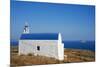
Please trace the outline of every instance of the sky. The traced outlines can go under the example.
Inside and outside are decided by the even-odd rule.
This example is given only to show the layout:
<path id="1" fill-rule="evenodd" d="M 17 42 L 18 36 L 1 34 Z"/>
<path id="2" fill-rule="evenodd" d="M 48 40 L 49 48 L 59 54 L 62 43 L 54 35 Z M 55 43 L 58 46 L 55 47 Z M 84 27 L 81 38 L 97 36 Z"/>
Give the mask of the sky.
<path id="1" fill-rule="evenodd" d="M 12 0 L 11 3 L 11 22 L 10 24 L 11 28 L 10 26 L 11 32 L 11 40 L 18 41 L 20 37 L 23 32 L 23 29 L 26 21 L 29 25 L 30 31 L 32 33 L 59 33 L 59 31 L 62 35 L 62 38 L 65 42 L 65 40 L 69 41 L 84 40 L 92 41 L 95 40 L 95 6 L 83 5 L 66 4 L 49 3 L 37 2 L 28 2 L 16 1 Z"/>

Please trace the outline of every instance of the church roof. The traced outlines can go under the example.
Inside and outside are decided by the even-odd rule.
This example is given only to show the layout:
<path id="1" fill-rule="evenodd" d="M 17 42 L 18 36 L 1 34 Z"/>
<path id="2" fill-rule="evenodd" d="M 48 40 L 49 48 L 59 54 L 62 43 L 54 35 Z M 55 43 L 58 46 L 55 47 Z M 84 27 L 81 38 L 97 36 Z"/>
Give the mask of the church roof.
<path id="1" fill-rule="evenodd" d="M 31 33 L 27 34 L 22 34 L 20 38 L 20 40 L 58 40 L 58 33 Z"/>

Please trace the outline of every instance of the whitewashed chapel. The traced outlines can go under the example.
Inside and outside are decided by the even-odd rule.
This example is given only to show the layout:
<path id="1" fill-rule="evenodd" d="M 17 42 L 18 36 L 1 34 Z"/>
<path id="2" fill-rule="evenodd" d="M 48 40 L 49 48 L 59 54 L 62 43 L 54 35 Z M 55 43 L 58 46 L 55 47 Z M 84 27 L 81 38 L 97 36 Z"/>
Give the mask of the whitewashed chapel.
<path id="1" fill-rule="evenodd" d="M 31 53 L 31 54 L 44 56 L 51 57 L 55 58 L 59 60 L 64 60 L 64 44 L 62 42 L 61 34 L 59 33 L 30 33 L 29 30 L 30 32 L 29 27 L 27 23 L 24 28 L 24 31 L 20 38 L 19 43 L 19 55 L 23 54 L 27 54 Z"/>

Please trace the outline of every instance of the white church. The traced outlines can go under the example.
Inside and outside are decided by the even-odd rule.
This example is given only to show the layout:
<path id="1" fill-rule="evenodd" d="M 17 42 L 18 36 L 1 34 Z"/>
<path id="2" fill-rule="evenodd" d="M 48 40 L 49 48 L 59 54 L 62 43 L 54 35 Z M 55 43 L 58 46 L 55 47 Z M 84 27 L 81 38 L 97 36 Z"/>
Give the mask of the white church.
<path id="1" fill-rule="evenodd" d="M 24 31 L 20 38 L 19 43 L 19 55 L 23 54 L 28 55 L 26 54 L 31 54 L 43 56 L 52 57 L 59 60 L 64 60 L 64 44 L 62 42 L 62 38 L 60 33 L 30 33 L 29 27 L 28 24 L 25 24 Z"/>

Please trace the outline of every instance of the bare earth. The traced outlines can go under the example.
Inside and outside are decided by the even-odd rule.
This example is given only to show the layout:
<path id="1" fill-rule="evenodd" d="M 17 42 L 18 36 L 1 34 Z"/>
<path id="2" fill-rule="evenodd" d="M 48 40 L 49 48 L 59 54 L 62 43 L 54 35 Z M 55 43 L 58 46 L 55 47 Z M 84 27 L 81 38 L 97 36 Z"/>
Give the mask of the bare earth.
<path id="1" fill-rule="evenodd" d="M 42 56 L 35 56 L 31 54 L 25 55 L 20 55 L 19 57 L 18 52 L 18 48 L 16 47 L 12 47 L 11 45 L 11 59 L 10 63 L 11 61 L 11 66 L 19 66 L 30 65 L 34 65 L 49 64 L 53 64 L 66 63 L 81 62 L 90 62 L 95 61 L 95 52 L 87 50 L 72 49 L 64 49 L 64 60 L 62 61 L 60 61 L 56 59 L 48 57 Z"/>

